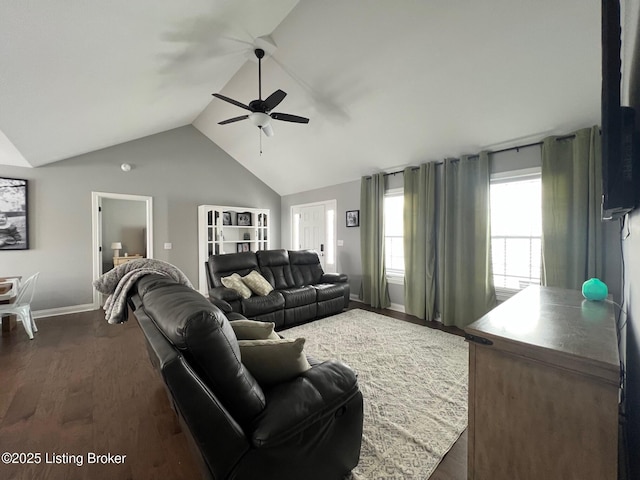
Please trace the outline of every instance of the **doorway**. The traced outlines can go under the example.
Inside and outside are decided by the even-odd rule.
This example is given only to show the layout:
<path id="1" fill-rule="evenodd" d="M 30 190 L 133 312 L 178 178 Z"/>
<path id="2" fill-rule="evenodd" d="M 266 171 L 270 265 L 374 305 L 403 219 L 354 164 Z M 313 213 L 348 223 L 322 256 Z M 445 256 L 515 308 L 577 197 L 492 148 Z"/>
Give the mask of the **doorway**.
<path id="1" fill-rule="evenodd" d="M 325 201 L 291 206 L 291 228 L 292 236 L 291 240 L 292 250 L 314 250 L 318 253 L 323 270 L 328 273 L 335 273 L 337 269 L 336 262 L 336 200 L 329 200 Z"/>
<path id="2" fill-rule="evenodd" d="M 113 267 L 115 261 L 122 256 L 137 255 L 147 258 L 153 258 L 152 197 L 135 195 L 98 192 L 92 192 L 92 232 L 93 280 L 97 279 L 104 273 Z M 93 303 L 95 308 L 99 308 L 103 303 L 103 296 L 94 289 L 93 294 Z"/>

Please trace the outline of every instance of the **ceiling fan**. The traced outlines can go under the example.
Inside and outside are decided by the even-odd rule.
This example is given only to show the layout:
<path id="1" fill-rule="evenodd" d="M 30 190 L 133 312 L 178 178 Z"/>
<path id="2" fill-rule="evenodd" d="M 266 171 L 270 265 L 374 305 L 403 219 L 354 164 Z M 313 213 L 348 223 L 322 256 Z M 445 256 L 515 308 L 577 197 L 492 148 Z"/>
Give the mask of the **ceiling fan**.
<path id="1" fill-rule="evenodd" d="M 278 89 L 264 100 L 262 100 L 261 89 L 261 61 L 265 54 L 263 49 L 257 48 L 254 52 L 258 60 L 259 98 L 250 102 L 248 106 L 238 101 L 217 93 L 212 93 L 213 96 L 251 112 L 249 114 L 231 118 L 218 123 L 223 125 L 247 119 L 251 120 L 253 124 L 257 126 L 269 137 L 273 136 L 274 132 L 270 122 L 271 119 L 297 123 L 309 123 L 309 119 L 304 117 L 284 113 L 272 112 L 275 107 L 280 104 L 287 94 L 283 91 Z"/>

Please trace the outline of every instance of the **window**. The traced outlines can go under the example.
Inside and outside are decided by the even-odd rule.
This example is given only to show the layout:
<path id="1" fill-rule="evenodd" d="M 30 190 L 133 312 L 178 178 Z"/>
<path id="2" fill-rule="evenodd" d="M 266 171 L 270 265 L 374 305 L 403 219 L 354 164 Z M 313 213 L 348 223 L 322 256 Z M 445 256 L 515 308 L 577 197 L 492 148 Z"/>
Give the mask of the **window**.
<path id="1" fill-rule="evenodd" d="M 389 190 L 385 195 L 384 202 L 385 255 L 386 274 L 389 282 L 403 284 L 404 280 L 404 258 L 403 235 L 403 212 L 404 196 L 402 188 Z"/>
<path id="2" fill-rule="evenodd" d="M 490 186 L 491 205 L 492 259 L 494 281 L 499 301 L 503 300 L 529 285 L 540 284 L 541 260 L 541 182 L 539 168 L 493 177 Z"/>

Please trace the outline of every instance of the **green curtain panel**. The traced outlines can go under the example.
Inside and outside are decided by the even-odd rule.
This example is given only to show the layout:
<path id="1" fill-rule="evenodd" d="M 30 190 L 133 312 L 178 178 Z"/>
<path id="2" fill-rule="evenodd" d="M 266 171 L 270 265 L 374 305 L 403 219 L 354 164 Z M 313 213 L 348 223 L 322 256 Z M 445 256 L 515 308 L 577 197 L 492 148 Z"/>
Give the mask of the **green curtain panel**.
<path id="1" fill-rule="evenodd" d="M 404 212 L 403 216 L 404 230 L 404 254 L 405 268 L 404 303 L 406 313 L 431 321 L 435 319 L 436 283 L 436 169 L 435 163 L 427 163 L 419 166 L 419 168 L 409 167 L 404 170 Z"/>
<path id="2" fill-rule="evenodd" d="M 390 306 L 390 302 L 386 278 L 385 259 L 384 214 L 384 195 L 385 189 L 384 174 L 380 173 L 367 177 L 362 177 L 361 184 L 360 219 L 361 254 L 362 268 L 362 279 L 359 297 L 362 301 L 374 307 L 383 308 Z"/>
<path id="3" fill-rule="evenodd" d="M 463 328 L 479 318 L 495 306 L 496 300 L 491 260 L 490 199 L 489 191 L 490 177 L 488 153 L 483 151 L 478 157 L 463 156 L 459 161 L 455 159 L 447 159 L 442 166 L 441 183 L 438 194 L 438 213 L 439 219 L 437 249 L 437 307 L 444 325 L 452 325 Z"/>
<path id="4" fill-rule="evenodd" d="M 602 160 L 600 130 L 595 126 L 575 132 L 574 136 L 564 137 L 549 137 L 544 139 L 542 147 L 542 280 L 544 285 L 572 289 L 580 289 L 584 281 L 593 277 L 601 278 L 603 271 L 602 244 L 603 240 L 603 231 L 601 219 L 602 173 Z"/>

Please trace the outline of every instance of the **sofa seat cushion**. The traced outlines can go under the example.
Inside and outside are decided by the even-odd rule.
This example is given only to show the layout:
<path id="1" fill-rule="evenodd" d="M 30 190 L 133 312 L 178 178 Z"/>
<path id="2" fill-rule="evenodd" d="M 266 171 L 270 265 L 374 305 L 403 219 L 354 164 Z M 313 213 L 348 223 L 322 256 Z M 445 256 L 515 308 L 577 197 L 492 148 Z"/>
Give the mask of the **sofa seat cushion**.
<path id="1" fill-rule="evenodd" d="M 314 286 L 317 293 L 317 301 L 320 302 L 333 299 L 340 297 L 344 297 L 344 284 L 319 284 Z"/>
<path id="2" fill-rule="evenodd" d="M 266 296 L 253 296 L 247 299 L 242 299 L 242 313 L 248 318 L 284 309 L 284 299 L 281 293 L 277 291 L 273 291 Z"/>
<path id="3" fill-rule="evenodd" d="M 316 302 L 316 291 L 314 287 L 310 286 L 278 290 L 283 295 L 285 302 L 285 308 L 292 308 L 305 305 L 308 305 Z"/>

